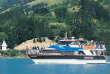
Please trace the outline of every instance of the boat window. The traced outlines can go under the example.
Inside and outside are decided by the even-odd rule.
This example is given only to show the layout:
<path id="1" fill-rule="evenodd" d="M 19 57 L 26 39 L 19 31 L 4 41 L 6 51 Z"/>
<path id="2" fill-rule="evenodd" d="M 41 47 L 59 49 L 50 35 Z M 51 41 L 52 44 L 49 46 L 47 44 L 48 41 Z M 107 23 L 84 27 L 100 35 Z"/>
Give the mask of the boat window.
<path id="1" fill-rule="evenodd" d="M 79 51 L 78 54 L 80 55 L 84 55 L 86 54 L 82 51 Z"/>
<path id="2" fill-rule="evenodd" d="M 65 45 L 69 44 L 72 45 L 77 45 L 79 44 L 75 41 L 61 41 L 57 44 L 60 45 Z"/>
<path id="3" fill-rule="evenodd" d="M 69 41 L 60 41 L 59 44 L 62 45 L 66 45 L 72 43 Z"/>
<path id="4" fill-rule="evenodd" d="M 78 43 L 74 41 L 74 42 L 71 43 L 71 45 L 78 45 Z"/>
<path id="5" fill-rule="evenodd" d="M 62 45 L 66 45 L 66 41 L 60 41 L 59 44 Z"/>

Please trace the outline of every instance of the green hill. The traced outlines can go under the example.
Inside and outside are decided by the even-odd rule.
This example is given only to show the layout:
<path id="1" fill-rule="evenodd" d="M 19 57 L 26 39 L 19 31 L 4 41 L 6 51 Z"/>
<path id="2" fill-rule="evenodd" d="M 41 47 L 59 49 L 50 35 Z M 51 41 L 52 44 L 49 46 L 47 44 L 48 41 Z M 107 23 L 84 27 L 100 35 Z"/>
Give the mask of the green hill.
<path id="1" fill-rule="evenodd" d="M 110 9 L 109 0 L 67 0 L 11 0 L 3 1 L 4 0 L 0 1 L 0 13 L 1 11 L 0 18 L 0 42 L 5 39 L 7 42 L 9 48 L 13 48 L 21 43 L 26 41 L 27 40 L 33 39 L 36 40 L 35 38 L 39 38 L 38 41 L 41 42 L 45 41 L 45 39 L 41 40 L 42 37 L 47 37 L 52 40 L 57 42 L 62 38 L 64 37 L 64 34 L 67 30 L 68 34 L 68 38 L 72 37 L 73 35 L 77 38 L 82 37 L 85 39 L 90 40 L 101 41 L 101 40 L 106 42 L 107 44 L 107 51 L 109 51 L 110 53 L 110 41 L 109 43 L 110 37 L 109 38 L 110 34 Z M 58 37 L 56 40 L 55 36 L 59 36 Z"/>
<path id="2" fill-rule="evenodd" d="M 62 0 L 37 0 L 33 1 L 26 4 L 32 6 L 39 4 L 40 3 L 44 3 L 49 5 L 47 6 L 50 6 L 55 4 L 62 3 Z"/>

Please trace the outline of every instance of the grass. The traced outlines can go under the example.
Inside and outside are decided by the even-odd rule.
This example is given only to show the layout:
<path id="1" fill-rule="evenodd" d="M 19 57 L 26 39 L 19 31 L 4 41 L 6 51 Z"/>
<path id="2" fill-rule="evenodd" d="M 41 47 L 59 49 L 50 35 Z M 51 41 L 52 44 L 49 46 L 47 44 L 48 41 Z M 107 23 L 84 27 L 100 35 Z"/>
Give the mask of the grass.
<path id="1" fill-rule="evenodd" d="M 52 16 L 55 16 L 56 17 L 54 12 L 51 12 Z"/>
<path id="2" fill-rule="evenodd" d="M 97 21 L 97 19 L 93 19 L 93 22 L 96 23 Z"/>
<path id="3" fill-rule="evenodd" d="M 97 1 L 99 0 L 95 0 L 93 1 Z"/>
<path id="4" fill-rule="evenodd" d="M 107 8 L 108 5 L 103 5 L 104 8 Z"/>
<path id="5" fill-rule="evenodd" d="M 65 28 L 66 26 L 66 24 L 64 23 L 49 23 L 50 26 L 56 26 L 58 28 Z"/>
<path id="6" fill-rule="evenodd" d="M 48 6 L 54 5 L 55 4 L 62 3 L 62 0 L 36 0 L 34 1 L 26 4 L 32 6 L 33 6 L 40 3 L 44 3 L 48 4 Z"/>
<path id="7" fill-rule="evenodd" d="M 73 12 L 78 12 L 80 8 L 77 7 L 79 6 L 74 6 L 74 10 L 73 11 L 73 7 L 68 9 L 68 11 L 72 12 L 75 13 Z"/>
<path id="8" fill-rule="evenodd" d="M 5 11 L 10 11 L 11 8 L 8 8 L 8 9 L 0 13 L 1 14 L 7 12 Z"/>

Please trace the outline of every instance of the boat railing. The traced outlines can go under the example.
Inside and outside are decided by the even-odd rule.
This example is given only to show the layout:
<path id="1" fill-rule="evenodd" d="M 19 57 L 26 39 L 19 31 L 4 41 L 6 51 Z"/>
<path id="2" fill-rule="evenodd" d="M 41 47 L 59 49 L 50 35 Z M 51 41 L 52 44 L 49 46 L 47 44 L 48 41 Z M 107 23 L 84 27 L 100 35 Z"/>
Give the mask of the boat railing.
<path id="1" fill-rule="evenodd" d="M 63 51 L 56 51 L 58 50 L 54 51 L 47 51 L 39 49 L 40 50 L 34 49 L 30 49 L 25 53 L 28 54 L 42 54 L 40 53 L 46 54 L 53 53 L 51 54 L 55 53 L 66 54 L 74 54 L 74 51 L 65 51 L 67 52 Z"/>

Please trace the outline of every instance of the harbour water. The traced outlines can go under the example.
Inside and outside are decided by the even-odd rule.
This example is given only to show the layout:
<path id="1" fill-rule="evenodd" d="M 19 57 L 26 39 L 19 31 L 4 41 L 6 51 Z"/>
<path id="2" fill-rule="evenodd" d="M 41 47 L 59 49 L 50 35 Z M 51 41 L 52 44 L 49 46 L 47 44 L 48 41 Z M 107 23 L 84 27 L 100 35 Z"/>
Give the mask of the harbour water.
<path id="1" fill-rule="evenodd" d="M 91 64 L 75 65 L 59 64 L 36 64 L 30 59 L 0 59 L 0 74 L 110 74 L 110 64 Z M 108 62 L 110 62 L 110 57 L 107 58 Z"/>

